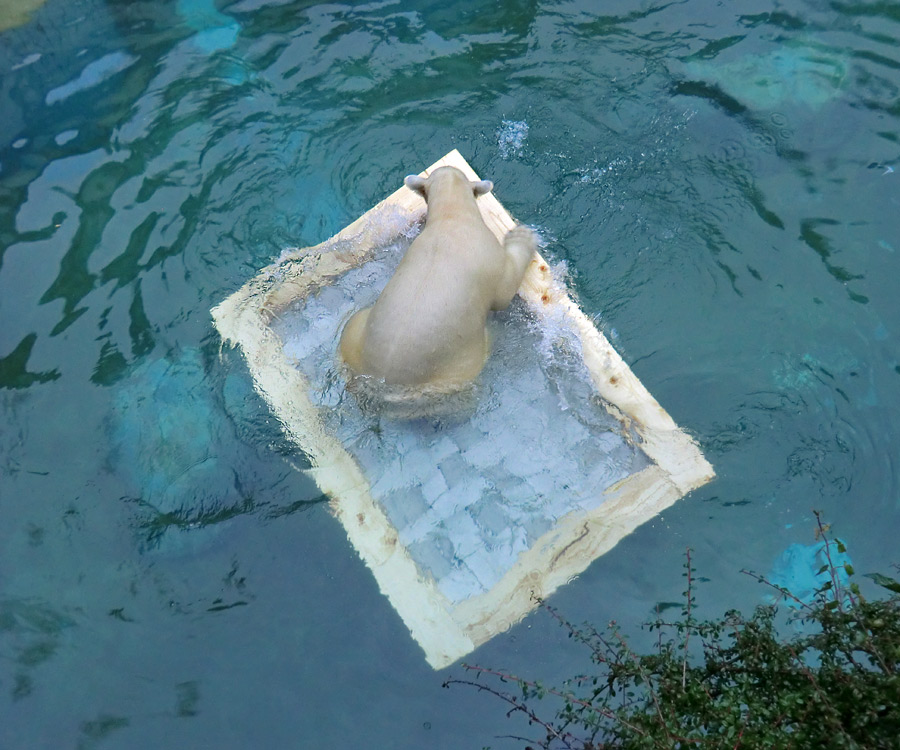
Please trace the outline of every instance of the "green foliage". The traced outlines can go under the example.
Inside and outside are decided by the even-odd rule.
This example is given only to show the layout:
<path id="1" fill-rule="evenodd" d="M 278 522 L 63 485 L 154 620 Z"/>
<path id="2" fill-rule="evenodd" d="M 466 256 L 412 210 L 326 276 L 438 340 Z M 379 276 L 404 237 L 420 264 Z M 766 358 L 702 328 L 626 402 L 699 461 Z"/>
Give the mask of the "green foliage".
<path id="1" fill-rule="evenodd" d="M 566 628 L 570 637 L 588 647 L 593 673 L 572 678 L 559 690 L 494 670 L 466 665 L 472 679 L 450 679 L 444 685 L 465 684 L 497 696 L 510 706 L 508 714 L 523 714 L 541 735 L 534 739 L 515 737 L 529 748 L 588 750 L 669 750 L 673 748 L 734 749 L 900 748 L 900 582 L 880 574 L 868 576 L 890 593 L 886 598 L 868 600 L 852 580 L 853 567 L 833 563 L 832 552 L 844 552 L 843 543 L 828 536 L 828 528 L 819 520 L 819 530 L 825 542 L 828 578 L 810 603 L 802 602 L 785 589 L 776 588 L 800 607 L 801 632 L 784 639 L 778 632 L 775 606 L 760 606 L 750 618 L 729 610 L 720 620 L 696 620 L 690 550 L 685 563 L 687 586 L 681 617 L 672 623 L 658 619 L 647 626 L 658 634 L 657 649 L 651 654 L 636 654 L 613 622 L 604 631 L 575 627 L 543 602 L 542 606 Z M 555 718 L 546 721 L 534 707 L 544 697 L 556 701 Z"/>

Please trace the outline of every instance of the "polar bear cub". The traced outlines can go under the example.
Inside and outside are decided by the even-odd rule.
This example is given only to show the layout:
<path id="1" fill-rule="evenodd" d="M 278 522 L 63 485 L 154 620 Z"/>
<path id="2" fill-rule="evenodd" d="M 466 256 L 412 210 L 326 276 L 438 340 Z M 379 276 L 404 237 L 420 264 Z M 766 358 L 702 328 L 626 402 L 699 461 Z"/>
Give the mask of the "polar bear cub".
<path id="1" fill-rule="evenodd" d="M 535 237 L 530 229 L 519 225 L 507 234 L 502 247 L 483 220 L 475 198 L 492 190 L 491 181 L 471 181 L 456 167 L 441 167 L 425 178 L 413 175 L 405 179 L 406 186 L 422 195 L 427 203 L 426 225 L 407 250 L 395 272 L 373 306 L 355 313 L 343 328 L 339 353 L 354 375 L 366 376 L 402 390 L 421 389 L 426 392 L 451 392 L 466 387 L 481 372 L 490 351 L 486 322 L 489 311 L 506 309 L 514 296 L 537 247 Z"/>

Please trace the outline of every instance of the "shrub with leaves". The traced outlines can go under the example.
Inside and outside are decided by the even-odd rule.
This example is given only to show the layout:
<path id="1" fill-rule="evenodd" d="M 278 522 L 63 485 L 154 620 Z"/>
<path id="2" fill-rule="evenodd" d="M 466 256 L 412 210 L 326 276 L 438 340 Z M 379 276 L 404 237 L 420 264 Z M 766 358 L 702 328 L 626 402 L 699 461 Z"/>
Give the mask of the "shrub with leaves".
<path id="1" fill-rule="evenodd" d="M 840 540 L 834 539 L 816 514 L 827 562 L 818 573 L 827 575 L 810 603 L 802 601 L 785 588 L 774 586 L 759 575 L 749 574 L 774 588 L 795 607 L 801 630 L 783 638 L 779 633 L 776 605 L 759 606 L 750 618 L 731 610 L 718 620 L 700 621 L 695 617 L 694 576 L 689 549 L 684 567 L 687 586 L 681 617 L 672 623 L 658 619 L 647 626 L 659 635 L 655 653 L 635 654 L 614 622 L 601 632 L 591 627 L 575 627 L 542 601 L 541 606 L 561 623 L 571 637 L 587 647 L 593 667 L 590 674 L 575 677 L 555 689 L 500 671 L 465 664 L 470 679 L 449 679 L 444 685 L 465 684 L 499 697 L 509 706 L 508 715 L 523 714 L 537 733 L 536 738 L 512 737 L 530 748 L 583 750 L 700 748 L 705 749 L 900 748 L 900 582 L 880 574 L 868 576 L 888 592 L 880 599 L 863 597 L 849 562 L 835 563 L 846 552 Z M 542 698 L 555 701 L 555 717 L 544 719 L 536 706 Z"/>

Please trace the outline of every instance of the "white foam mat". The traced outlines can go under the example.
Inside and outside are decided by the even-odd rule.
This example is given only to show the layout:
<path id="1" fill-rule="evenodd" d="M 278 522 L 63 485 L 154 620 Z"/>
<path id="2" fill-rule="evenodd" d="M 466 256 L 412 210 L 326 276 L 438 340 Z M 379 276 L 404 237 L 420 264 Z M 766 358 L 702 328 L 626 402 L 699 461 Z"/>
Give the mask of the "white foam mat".
<path id="1" fill-rule="evenodd" d="M 224 340 L 241 347 L 256 385 L 296 445 L 313 463 L 312 473 L 353 544 L 435 668 L 447 666 L 523 617 L 535 605 L 534 596 L 547 596 L 642 523 L 715 475 L 694 442 L 675 424 L 566 292 L 565 286 L 545 260 L 536 256 L 509 311 L 491 316 L 492 354 L 479 380 L 475 408 L 457 417 L 400 421 L 364 414 L 344 387 L 336 351 L 341 328 L 353 311 L 372 304 L 422 223 L 425 201 L 408 189 L 402 188 L 322 245 L 290 251 L 211 311 Z M 486 223 L 500 240 L 515 223 L 491 193 L 477 199 Z M 479 179 L 456 150 L 421 173 L 450 164 Z"/>

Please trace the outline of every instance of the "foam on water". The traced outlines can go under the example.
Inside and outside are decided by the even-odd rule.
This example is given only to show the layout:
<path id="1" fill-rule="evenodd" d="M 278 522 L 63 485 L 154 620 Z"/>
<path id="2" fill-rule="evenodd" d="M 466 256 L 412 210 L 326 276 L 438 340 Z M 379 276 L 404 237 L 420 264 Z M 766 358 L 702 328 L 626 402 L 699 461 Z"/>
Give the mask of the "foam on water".
<path id="1" fill-rule="evenodd" d="M 498 150 L 501 157 L 505 159 L 515 156 L 520 156 L 522 152 L 525 139 L 528 135 L 529 127 L 525 121 L 519 121 L 503 120 L 497 134 L 498 138 Z"/>
<path id="2" fill-rule="evenodd" d="M 356 310 L 373 304 L 409 243 L 405 238 L 378 251 L 370 262 L 352 270 L 285 312 L 273 327 L 283 342 L 285 355 L 309 380 L 311 402 L 320 407 L 322 420 L 357 461 L 369 481 L 374 499 L 380 504 L 420 569 L 434 578 L 440 590 L 454 603 L 489 590 L 512 567 L 520 553 L 531 547 L 566 514 L 594 509 L 604 501 L 604 489 L 649 465 L 647 457 L 620 434 L 620 425 L 610 416 L 594 392 L 573 337 L 564 336 L 562 322 L 537 318 L 517 296 L 509 310 L 491 317 L 492 355 L 479 379 L 475 412 L 448 419 L 397 421 L 364 414 L 347 391 L 335 350 L 343 325 Z"/>

